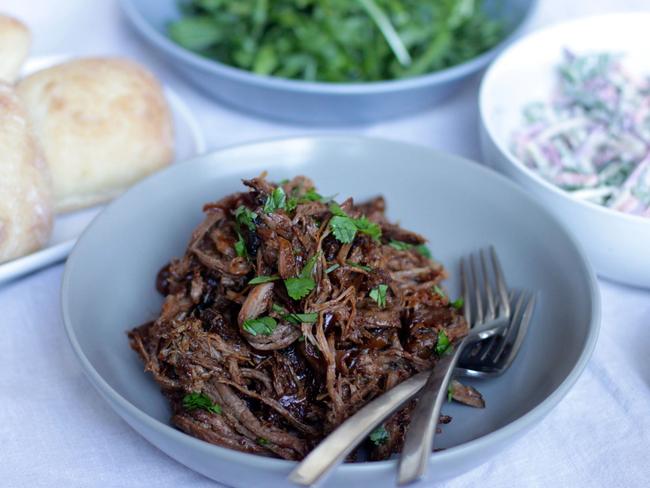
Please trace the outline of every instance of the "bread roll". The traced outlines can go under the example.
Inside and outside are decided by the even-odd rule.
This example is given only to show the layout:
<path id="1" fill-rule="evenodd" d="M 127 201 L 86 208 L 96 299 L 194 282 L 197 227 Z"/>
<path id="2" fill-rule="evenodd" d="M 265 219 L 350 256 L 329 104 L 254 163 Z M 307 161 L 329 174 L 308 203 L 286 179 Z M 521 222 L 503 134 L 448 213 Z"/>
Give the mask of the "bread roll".
<path id="1" fill-rule="evenodd" d="M 30 33 L 27 27 L 19 21 L 11 17 L 0 15 L 0 81 L 5 81 L 11 83 L 15 81 L 19 73 L 20 69 L 28 54 L 31 41 Z"/>
<path id="2" fill-rule="evenodd" d="M 25 106 L 52 173 L 56 212 L 69 211 L 109 200 L 143 177 L 170 163 L 173 157 L 173 132 L 171 116 L 160 85 L 148 71 L 129 61 L 119 59 L 98 58 L 73 60 L 38 72 L 20 81 L 16 88 Z"/>
<path id="3" fill-rule="evenodd" d="M 0 263 L 36 250 L 46 243 L 50 235 L 52 227 L 52 204 L 50 183 L 47 166 L 44 161 L 26 120 L 26 115 L 12 86 L 0 81 Z"/>

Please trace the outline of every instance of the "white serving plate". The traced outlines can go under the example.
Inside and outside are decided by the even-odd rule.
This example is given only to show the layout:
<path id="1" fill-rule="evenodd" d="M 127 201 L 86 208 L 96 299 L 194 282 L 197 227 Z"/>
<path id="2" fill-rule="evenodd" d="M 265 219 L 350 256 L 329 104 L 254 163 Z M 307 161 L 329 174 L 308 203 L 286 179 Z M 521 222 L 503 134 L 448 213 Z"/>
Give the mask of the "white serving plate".
<path id="1" fill-rule="evenodd" d="M 577 53 L 609 52 L 624 54 L 624 64 L 631 72 L 650 75 L 650 58 L 646 50 L 650 42 L 650 12 L 596 16 L 554 25 L 526 36 L 511 46 L 494 62 L 483 79 L 479 98 L 481 125 L 481 142 L 484 160 L 521 185 L 546 207 L 579 239 L 596 271 L 601 276 L 632 285 L 650 288 L 650 219 L 621 212 L 589 202 L 575 199 L 522 164 L 509 150 L 513 131 L 521 125 L 521 110 L 528 102 L 549 99 L 556 81 L 555 68 L 562 58 L 563 49 L 567 48 Z"/>
<path id="2" fill-rule="evenodd" d="M 52 234 L 47 244 L 41 249 L 28 255 L 0 264 L 0 284 L 37 270 L 65 259 L 74 245 L 78 237 L 103 207 L 102 205 L 56 216 Z M 175 155 L 174 162 L 183 161 L 194 156 L 205 152 L 206 146 L 205 140 L 199 125 L 188 107 L 176 93 L 167 86 L 163 86 L 164 92 L 172 113 L 175 136 Z M 66 54 L 31 58 L 26 63 L 22 72 L 23 77 L 45 68 L 55 65 L 74 57 Z"/>

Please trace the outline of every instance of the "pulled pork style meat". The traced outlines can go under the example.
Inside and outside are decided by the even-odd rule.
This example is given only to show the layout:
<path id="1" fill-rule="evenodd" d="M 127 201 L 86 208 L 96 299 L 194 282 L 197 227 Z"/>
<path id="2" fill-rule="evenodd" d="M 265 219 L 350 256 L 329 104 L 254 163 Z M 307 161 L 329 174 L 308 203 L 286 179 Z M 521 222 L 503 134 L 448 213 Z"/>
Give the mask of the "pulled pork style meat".
<path id="1" fill-rule="evenodd" d="M 171 403 L 173 424 L 187 433 L 211 443 L 246 452 L 297 460 L 302 459 L 320 440 L 369 401 L 418 372 L 432 367 L 441 354 L 441 338 L 454 344 L 468 332 L 467 323 L 437 286 L 446 276 L 443 267 L 428 257 L 424 238 L 385 220 L 385 201 L 380 197 L 357 206 L 350 198 L 339 206 L 318 194 L 310 180 L 302 176 L 275 186 L 262 177 L 244 181 L 249 190 L 204 206 L 205 219 L 193 232 L 185 255 L 166 264 L 157 277 L 157 288 L 165 298 L 159 317 L 129 332 L 130 343 Z M 371 459 L 383 459 L 400 450 L 414 401 L 385 421 L 380 442 L 367 441 Z"/>

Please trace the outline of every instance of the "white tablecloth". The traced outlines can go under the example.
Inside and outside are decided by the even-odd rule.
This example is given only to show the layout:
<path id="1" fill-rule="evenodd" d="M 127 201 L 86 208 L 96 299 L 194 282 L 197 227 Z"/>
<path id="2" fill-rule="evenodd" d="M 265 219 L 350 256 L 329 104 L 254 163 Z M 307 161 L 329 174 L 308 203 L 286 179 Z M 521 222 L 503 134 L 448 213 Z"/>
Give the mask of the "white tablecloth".
<path id="1" fill-rule="evenodd" d="M 83 375 L 64 334 L 60 318 L 59 293 L 62 265 L 55 266 L 0 288 L 0 487 L 61 487 L 218 486 L 172 460 L 145 441 L 111 411 Z M 572 391 L 541 424 L 496 459 L 443 485 L 449 488 L 481 486 L 488 487 L 650 487 L 650 292 L 601 281 L 603 320 L 599 342 L 589 366 Z M 92 0 L 1 0 L 0 10 L 21 17 L 34 31 L 33 55 L 68 53 L 84 55 L 109 54 L 127 55 L 144 63 L 180 93 L 197 115 L 212 148 L 273 136 L 306 133 L 306 128 L 257 119 L 229 110 L 200 95 L 169 71 L 155 54 L 139 42 L 122 18 L 115 2 Z M 478 159 L 476 92 L 479 80 L 473 80 L 455 97 L 427 112 L 408 118 L 365 126 L 339 127 L 335 130 L 403 139 Z M 573 17 L 604 12 L 650 8 L 647 0 L 543 0 L 529 28 Z"/>

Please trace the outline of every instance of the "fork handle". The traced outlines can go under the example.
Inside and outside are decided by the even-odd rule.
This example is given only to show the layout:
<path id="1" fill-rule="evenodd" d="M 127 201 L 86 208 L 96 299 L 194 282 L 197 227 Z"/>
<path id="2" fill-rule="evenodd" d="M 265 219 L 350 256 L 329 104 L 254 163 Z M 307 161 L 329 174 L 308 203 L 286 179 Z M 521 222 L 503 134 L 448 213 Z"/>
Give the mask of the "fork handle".
<path id="1" fill-rule="evenodd" d="M 423 477 L 426 472 L 433 446 L 433 442 L 442 406 L 447 396 L 447 386 L 453 374 L 454 369 L 467 342 L 467 336 L 456 348 L 453 354 L 442 357 L 435 365 L 431 371 L 425 386 L 421 389 L 418 402 L 411 416 L 411 422 L 408 428 L 398 467 L 397 484 L 402 485 L 412 483 Z"/>
<path id="2" fill-rule="evenodd" d="M 316 447 L 289 475 L 289 480 L 297 484 L 305 486 L 312 486 L 333 468 L 343 461 L 348 454 L 374 430 L 377 425 L 402 406 L 405 402 L 414 397 L 426 382 L 430 371 L 425 371 L 415 375 L 396 386 L 367 404 L 344 422 Z"/>

